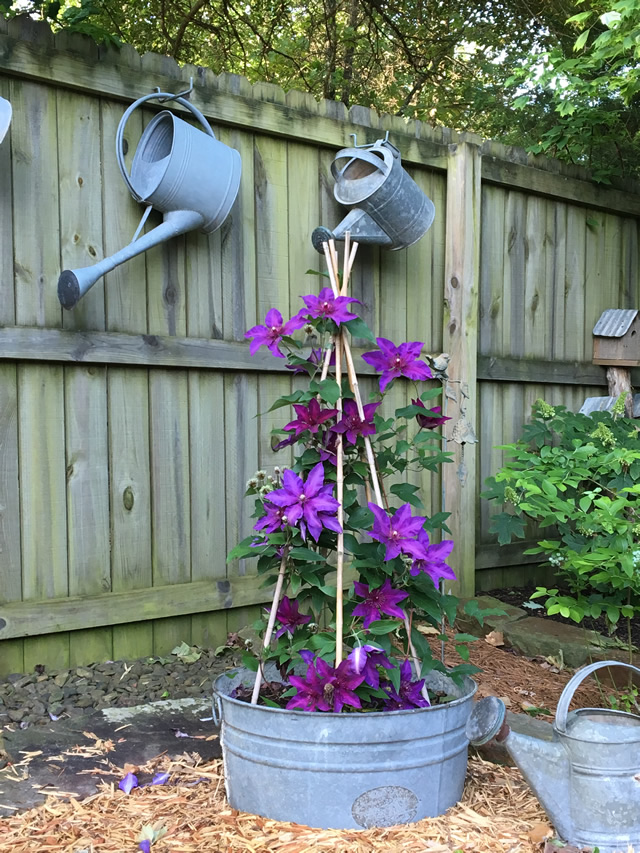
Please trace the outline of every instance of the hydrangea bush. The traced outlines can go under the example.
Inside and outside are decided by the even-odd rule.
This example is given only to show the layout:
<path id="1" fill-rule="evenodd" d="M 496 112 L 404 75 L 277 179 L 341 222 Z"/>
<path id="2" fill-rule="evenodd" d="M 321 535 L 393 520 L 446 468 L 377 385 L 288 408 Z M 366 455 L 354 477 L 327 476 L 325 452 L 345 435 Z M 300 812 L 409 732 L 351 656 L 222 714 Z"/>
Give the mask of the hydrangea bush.
<path id="1" fill-rule="evenodd" d="M 622 395 L 611 412 L 598 410 L 590 415 L 572 413 L 561 406 L 553 407 L 539 399 L 533 407 L 531 422 L 525 426 L 521 440 L 504 447 L 509 462 L 488 481 L 483 497 L 505 504 L 505 510 L 493 516 L 492 527 L 502 545 L 510 542 L 513 536 L 524 538 L 526 518 L 535 521 L 547 535 L 526 553 L 538 554 L 552 566 L 563 589 L 539 587 L 531 598 L 544 598 L 549 615 L 559 614 L 576 622 L 604 615 L 612 630 L 625 619 L 630 649 L 630 620 L 640 612 L 640 444 L 637 420 L 624 417 L 624 399 Z"/>
<path id="2" fill-rule="evenodd" d="M 399 343 L 374 337 L 358 314 L 358 300 L 343 294 L 336 274 L 331 287 L 323 287 L 318 295 L 302 296 L 304 307 L 287 322 L 275 307 L 267 312 L 265 322 L 247 331 L 252 354 L 264 346 L 277 358 L 287 359 L 287 368 L 309 379 L 308 388 L 277 399 L 270 410 L 292 406 L 294 416 L 273 434 L 273 449 L 293 447 L 294 465 L 256 474 L 249 482 L 247 492 L 255 500 L 254 531 L 230 553 L 229 559 L 255 557 L 266 584 L 277 584 L 272 609 L 257 626 L 263 647 L 245 656 L 245 664 L 257 671 L 253 702 L 312 711 L 392 710 L 424 707 L 447 698 L 429 695 L 423 677 L 432 668 L 460 677 L 477 669 L 465 662 L 449 672 L 424 638 L 424 625 L 439 636 L 447 619 L 452 624 L 458 599 L 441 591 L 441 581 L 456 578 L 446 561 L 454 545 L 450 539 L 440 539 L 441 527 L 446 531 L 444 512 L 427 517 L 416 486 L 401 481 L 408 471 L 435 471 L 451 455 L 443 451 L 437 428 L 448 419 L 432 403 L 442 389 L 434 382 L 420 342 Z M 378 388 L 363 405 L 346 332 L 376 343 L 361 358 L 379 374 Z M 401 378 L 415 383 L 412 404 L 395 410 L 394 417 L 384 418 L 379 409 L 394 383 Z M 263 665 L 272 660 L 279 666 L 283 683 L 262 683 Z M 455 635 L 462 658 L 468 660 L 467 635 Z M 337 582 L 343 567 L 356 578 L 348 585 Z M 250 698 L 240 689 L 239 698 Z"/>

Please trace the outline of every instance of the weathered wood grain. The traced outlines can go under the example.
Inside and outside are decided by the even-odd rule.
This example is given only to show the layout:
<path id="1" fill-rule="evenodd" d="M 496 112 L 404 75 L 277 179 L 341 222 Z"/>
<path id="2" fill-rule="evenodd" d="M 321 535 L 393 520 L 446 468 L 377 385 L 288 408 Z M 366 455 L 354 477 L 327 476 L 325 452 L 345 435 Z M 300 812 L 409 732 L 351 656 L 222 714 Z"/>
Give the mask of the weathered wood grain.
<path id="1" fill-rule="evenodd" d="M 13 234 L 13 217 L 12 213 L 13 205 L 11 155 L 11 126 L 0 147 L 0 325 L 15 325 L 14 263 Z M 11 94 L 9 80 L 0 77 L 0 97 L 10 99 Z"/>
<path id="2" fill-rule="evenodd" d="M 56 89 L 24 81 L 19 84 L 14 81 L 10 90 L 13 113 L 11 129 L 14 255 L 16 322 L 21 325 L 45 326 L 55 328 L 61 325 L 61 310 L 56 291 L 56 284 L 60 270 L 60 244 L 57 127 L 56 117 L 57 99 Z"/>
<path id="3" fill-rule="evenodd" d="M 100 106 L 97 99 L 58 90 L 56 104 L 58 122 L 57 143 L 60 203 L 60 248 L 62 269 L 74 269 L 90 266 L 104 257 L 102 241 L 103 229 L 102 206 L 94 204 L 102 189 L 101 158 Z M 104 282 L 100 281 L 84 295 L 73 311 L 63 311 L 63 327 L 70 329 L 90 329 L 103 330 L 105 326 L 105 303 Z"/>
<path id="4" fill-rule="evenodd" d="M 0 641 L 17 637 L 36 637 L 69 630 L 81 630 L 89 627 L 119 625 L 144 621 L 172 617 L 261 603 L 269 599 L 269 588 L 261 588 L 262 576 L 247 575 L 240 577 L 156 586 L 151 588 L 91 596 L 54 598 L 44 601 L 27 601 L 0 605 Z"/>
<path id="5" fill-rule="evenodd" d="M 443 349 L 451 355 L 448 371 L 450 378 L 446 386 L 448 405 L 447 412 L 452 419 L 444 427 L 448 439 L 447 450 L 454 451 L 453 464 L 444 465 L 443 478 L 446 508 L 451 514 L 447 522 L 456 544 L 451 560 L 458 579 L 456 586 L 462 594 L 473 595 L 475 587 L 475 525 L 468 522 L 475 516 L 476 488 L 476 443 L 452 441 L 454 430 L 459 423 L 466 423 L 471 430 L 477 431 L 475 390 L 476 384 L 477 358 L 480 223 L 481 207 L 480 155 L 478 147 L 465 143 L 450 148 L 446 215 L 447 229 L 447 248 L 445 266 L 445 307 L 443 329 Z"/>
<path id="6" fill-rule="evenodd" d="M 14 601 L 22 598 L 21 579 L 20 499 L 18 431 L 18 403 L 17 370 L 14 365 L 0 365 L 0 601 Z"/>

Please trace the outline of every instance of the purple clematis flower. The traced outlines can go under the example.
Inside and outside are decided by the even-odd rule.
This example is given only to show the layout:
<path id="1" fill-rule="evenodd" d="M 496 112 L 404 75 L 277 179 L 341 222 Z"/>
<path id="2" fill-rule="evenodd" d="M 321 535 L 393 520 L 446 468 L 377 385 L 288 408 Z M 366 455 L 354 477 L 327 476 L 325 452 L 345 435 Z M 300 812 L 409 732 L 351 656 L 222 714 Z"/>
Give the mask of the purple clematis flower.
<path id="1" fill-rule="evenodd" d="M 412 681 L 412 672 L 410 663 L 407 659 L 401 666 L 401 682 L 398 692 L 391 685 L 383 688 L 388 697 L 385 700 L 385 709 L 390 710 L 405 710 L 420 707 L 429 707 L 430 703 L 421 693 L 424 683 L 424 678 L 416 682 Z"/>
<path id="2" fill-rule="evenodd" d="M 138 787 L 138 780 L 134 773 L 129 772 L 119 783 L 119 787 L 125 794 L 129 794 L 133 788 Z"/>
<path id="3" fill-rule="evenodd" d="M 419 359 L 424 344 L 420 342 L 407 342 L 396 347 L 391 341 L 383 338 L 377 338 L 376 342 L 380 351 L 373 351 L 363 354 L 362 359 L 382 374 L 379 381 L 380 392 L 384 392 L 385 388 L 392 380 L 401 376 L 415 380 L 425 380 L 432 377 L 431 371 L 427 364 Z"/>
<path id="4" fill-rule="evenodd" d="M 265 505 L 271 503 L 282 509 L 284 513 L 281 517 L 281 522 L 294 526 L 299 526 L 303 539 L 306 539 L 307 530 L 316 542 L 318 539 L 323 527 L 339 533 L 342 529 L 335 516 L 339 506 L 338 501 L 332 497 L 333 484 L 324 485 L 324 469 L 322 463 L 318 463 L 309 473 L 305 483 L 299 476 L 289 469 L 285 470 L 283 476 L 283 488 L 270 492 L 265 499 Z"/>
<path id="5" fill-rule="evenodd" d="M 415 577 L 421 572 L 428 574 L 437 588 L 440 578 L 445 578 L 455 580 L 456 576 L 453 570 L 445 561 L 453 549 L 454 544 L 453 540 L 445 540 L 436 544 L 430 545 L 428 533 L 423 528 L 418 535 L 418 541 L 423 547 L 425 556 L 416 558 L 410 568 L 410 574 Z"/>
<path id="6" fill-rule="evenodd" d="M 354 400 L 346 399 L 344 403 L 343 415 L 341 419 L 335 426 L 331 427 L 332 432 L 342 433 L 350 444 L 356 444 L 358 435 L 364 436 L 374 434 L 375 430 L 373 419 L 376 410 L 381 403 L 377 403 L 367 404 L 363 406 L 364 421 L 360 418 L 357 404 Z"/>
<path id="7" fill-rule="evenodd" d="M 356 319 L 358 315 L 349 312 L 349 303 L 360 303 L 356 298 L 343 296 L 335 297 L 331 288 L 323 288 L 317 296 L 311 295 L 302 297 L 307 309 L 300 310 L 299 315 L 305 318 L 310 317 L 317 319 L 324 318 L 333 320 L 338 325 Z"/>
<path id="8" fill-rule="evenodd" d="M 317 399 L 314 396 L 309 402 L 308 406 L 297 404 L 292 405 L 299 417 L 285 426 L 284 430 L 289 431 L 293 431 L 296 438 L 302 433 L 306 431 L 316 434 L 320 426 L 326 422 L 334 418 L 337 414 L 337 409 L 322 409 Z"/>
<path id="9" fill-rule="evenodd" d="M 425 517 L 412 517 L 411 508 L 408 503 L 399 508 L 391 518 L 384 509 L 373 503 L 367 505 L 374 515 L 374 526 L 369 535 L 374 539 L 386 545 L 385 561 L 393 559 L 403 552 L 417 559 L 425 557 L 424 547 L 418 540 L 418 535 L 423 528 Z"/>
<path id="10" fill-rule="evenodd" d="M 265 325 L 257 325 L 248 330 L 245 334 L 245 338 L 252 338 L 250 345 L 250 354 L 254 355 L 261 346 L 265 346 L 277 357 L 284 358 L 285 356 L 279 348 L 279 344 L 283 336 L 290 335 L 305 324 L 304 318 L 296 315 L 284 324 L 281 313 L 276 309 L 270 309 L 267 313 L 265 319 Z"/>
<path id="11" fill-rule="evenodd" d="M 253 530 L 262 531 L 268 534 L 284 530 L 289 522 L 284 508 L 275 505 L 269 502 L 272 492 L 265 501 L 264 504 L 265 513 L 254 526 Z"/>
<path id="12" fill-rule="evenodd" d="M 394 665 L 389 660 L 385 652 L 371 645 L 365 645 L 356 647 L 349 655 L 348 659 L 352 661 L 354 669 L 358 674 L 362 674 L 365 682 L 375 689 L 379 689 L 379 684 L 380 678 L 377 666 L 381 666 L 387 669 L 393 669 Z"/>
<path id="13" fill-rule="evenodd" d="M 300 656 L 309 664 L 305 678 L 293 675 L 289 677 L 289 681 L 298 691 L 289 701 L 286 708 L 297 708 L 307 711 L 332 711 L 338 714 L 346 704 L 361 709 L 360 699 L 353 691 L 364 681 L 364 675 L 356 672 L 352 662 L 349 658 L 342 661 L 338 667 L 334 668 L 321 658 L 312 659 L 309 650 Z"/>
<path id="14" fill-rule="evenodd" d="M 371 623 L 386 615 L 404 619 L 406 615 L 397 603 L 408 597 L 408 593 L 404 591 L 393 589 L 388 577 L 380 588 L 370 589 L 366 583 L 354 582 L 355 594 L 365 599 L 353 609 L 353 616 L 363 616 L 363 628 L 368 628 Z"/>
<path id="15" fill-rule="evenodd" d="M 441 408 L 438 406 L 431 409 L 426 409 L 423 402 L 419 399 L 412 399 L 411 402 L 414 405 L 425 409 L 425 414 L 417 414 L 416 419 L 420 427 L 428 429 L 433 429 L 451 419 L 441 415 Z"/>
<path id="16" fill-rule="evenodd" d="M 322 436 L 321 442 L 317 447 L 321 461 L 327 461 L 335 467 L 337 463 L 337 434 L 328 429 Z"/>
<path id="17" fill-rule="evenodd" d="M 280 622 L 282 627 L 276 632 L 275 637 L 277 639 L 286 632 L 292 637 L 296 627 L 309 623 L 312 620 L 310 615 L 299 614 L 299 604 L 297 600 L 291 601 L 287 596 L 283 596 L 282 600 L 276 614 L 276 619 Z"/>

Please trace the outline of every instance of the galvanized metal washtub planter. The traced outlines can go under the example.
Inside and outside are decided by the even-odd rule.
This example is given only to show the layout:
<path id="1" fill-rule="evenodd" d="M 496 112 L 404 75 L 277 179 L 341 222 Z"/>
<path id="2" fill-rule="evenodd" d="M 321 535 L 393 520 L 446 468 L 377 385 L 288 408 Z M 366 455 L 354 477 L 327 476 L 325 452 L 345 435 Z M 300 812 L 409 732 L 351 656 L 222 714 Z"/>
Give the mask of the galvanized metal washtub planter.
<path id="1" fill-rule="evenodd" d="M 566 685 L 558 703 L 552 741 L 546 741 L 513 732 L 506 723 L 504 702 L 495 697 L 487 697 L 476 704 L 467 724 L 467 735 L 474 745 L 486 744 L 494 739 L 504 744 L 563 840 L 578 848 L 596 848 L 602 853 L 625 853 L 629 847 L 640 851 L 640 716 L 612 709 L 586 708 L 568 711 L 575 691 L 586 677 L 600 669 L 618 665 L 639 673 L 638 667 L 617 661 L 603 661 L 591 664 L 577 671 Z"/>
<path id="2" fill-rule="evenodd" d="M 327 713 L 280 709 L 248 704 L 229 695 L 241 684 L 251 687 L 256 674 L 243 668 L 218 677 L 214 683 L 214 720 L 221 720 L 221 740 L 228 802 L 233 808 L 278 820 L 289 821 L 318 828 L 357 829 L 414 822 L 426 817 L 439 816 L 461 798 L 466 773 L 468 744 L 465 729 L 477 684 L 467 676 L 459 689 L 450 678 L 434 671 L 425 678 L 429 687 L 458 697 L 451 702 L 427 708 L 383 712 Z M 276 669 L 266 668 L 266 680 L 280 680 Z"/>

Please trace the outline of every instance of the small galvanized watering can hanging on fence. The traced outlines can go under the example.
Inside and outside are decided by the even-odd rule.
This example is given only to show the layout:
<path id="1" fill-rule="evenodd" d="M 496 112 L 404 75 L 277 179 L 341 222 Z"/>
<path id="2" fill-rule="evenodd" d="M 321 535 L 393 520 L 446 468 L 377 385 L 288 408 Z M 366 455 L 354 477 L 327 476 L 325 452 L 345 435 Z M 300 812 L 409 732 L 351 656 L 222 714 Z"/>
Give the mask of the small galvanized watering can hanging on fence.
<path id="1" fill-rule="evenodd" d="M 352 239 L 362 244 L 376 244 L 392 250 L 403 249 L 418 241 L 431 226 L 435 213 L 434 205 L 402 167 L 400 153 L 388 140 L 388 134 L 371 145 L 358 146 L 354 133 L 354 147 L 339 150 L 330 169 L 335 180 L 334 195 L 339 203 L 352 209 L 333 231 L 321 226 L 313 231 L 312 242 L 317 251 L 323 253 L 323 244 L 331 239 L 342 240 L 348 230 Z"/>
<path id="2" fill-rule="evenodd" d="M 240 153 L 218 141 L 203 115 L 183 97 L 189 91 L 176 95 L 159 91 L 138 99 L 124 113 L 116 132 L 116 157 L 122 175 L 134 199 L 148 205 L 131 243 L 120 251 L 94 265 L 80 269 L 63 271 L 58 282 L 58 296 L 63 308 L 71 309 L 99 278 L 117 266 L 152 247 L 171 238 L 195 229 L 210 233 L 219 228 L 228 215 L 237 195 L 241 173 Z M 175 101 L 191 111 L 201 126 L 201 131 L 165 109 L 155 116 L 144 130 L 134 156 L 130 176 L 125 168 L 123 151 L 124 129 L 129 118 L 135 109 L 150 100 Z M 152 207 L 164 213 L 163 222 L 153 230 L 138 237 Z"/>

